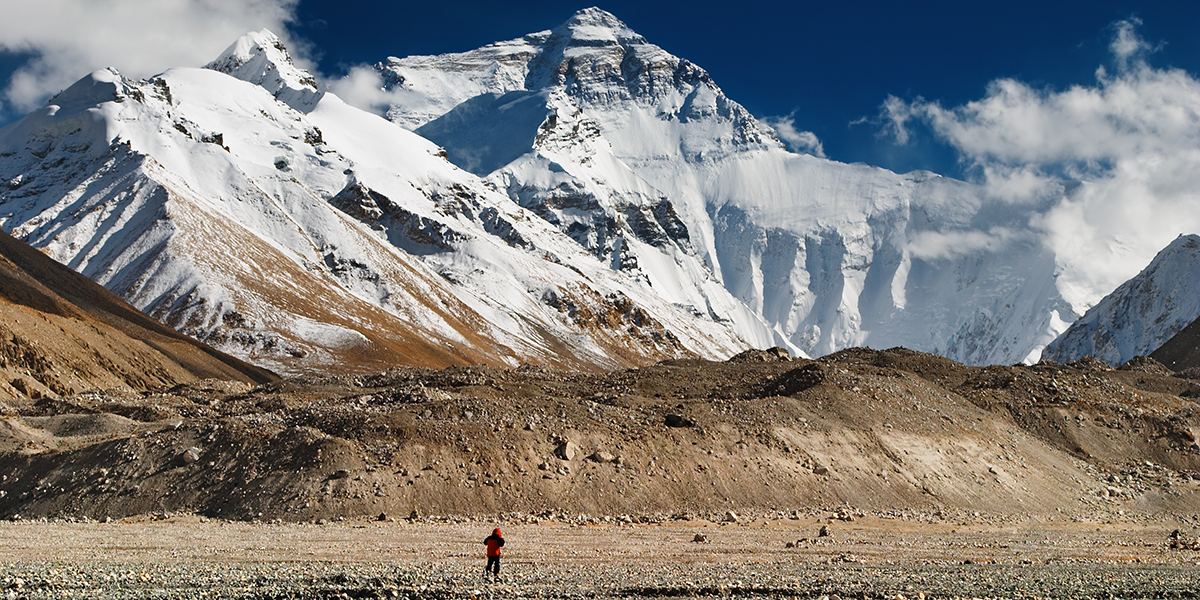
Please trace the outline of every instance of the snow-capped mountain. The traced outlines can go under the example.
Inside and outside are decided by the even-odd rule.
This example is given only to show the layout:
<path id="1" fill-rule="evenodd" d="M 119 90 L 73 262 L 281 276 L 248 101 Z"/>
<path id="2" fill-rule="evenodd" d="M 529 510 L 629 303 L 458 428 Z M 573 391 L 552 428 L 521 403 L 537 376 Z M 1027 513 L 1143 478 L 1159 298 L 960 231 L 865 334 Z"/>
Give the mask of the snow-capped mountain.
<path id="1" fill-rule="evenodd" d="M 1070 362 L 1089 355 L 1114 365 L 1119 365 L 1136 356 L 1149 355 L 1194 321 L 1200 317 L 1200 235 L 1181 235 L 1161 251 L 1143 271 L 1120 286 L 1089 310 L 1064 333 L 1046 348 L 1044 357 L 1061 362 Z"/>
<path id="2" fill-rule="evenodd" d="M 998 202 L 988 202 L 976 187 L 927 173 L 898 174 L 864 165 L 849 165 L 787 151 L 772 130 L 726 96 L 703 69 L 648 42 L 611 14 L 594 8 L 580 11 L 560 27 L 458 54 L 391 58 L 377 66 L 391 100 L 385 116 L 444 147 L 451 162 L 486 179 L 520 205 L 543 218 L 616 270 L 646 281 L 663 298 L 719 319 L 733 313 L 734 328 L 743 332 L 755 315 L 770 324 L 776 340 L 817 356 L 854 345 L 905 346 L 976 364 L 1030 361 L 1077 316 L 1055 286 L 1055 256 L 1027 231 L 1027 217 Z M 728 312 L 720 287 L 750 309 L 752 315 Z"/>
<path id="3" fill-rule="evenodd" d="M 95 71 L 52 99 L 47 106 L 0 130 L 0 227 L 86 275 L 162 321 L 225 350 L 281 372 L 373 370 L 396 364 L 443 365 L 476 362 L 511 364 L 531 362 L 579 368 L 615 367 L 675 356 L 725 357 L 751 344 L 771 345 L 772 329 L 717 285 L 709 285 L 710 311 L 677 301 L 634 274 L 612 268 L 566 233 L 470 173 L 450 164 L 436 144 L 316 89 L 314 79 L 291 63 L 277 37 L 265 31 L 246 35 L 205 69 L 175 68 L 147 81 L 131 81 L 113 70 Z"/>

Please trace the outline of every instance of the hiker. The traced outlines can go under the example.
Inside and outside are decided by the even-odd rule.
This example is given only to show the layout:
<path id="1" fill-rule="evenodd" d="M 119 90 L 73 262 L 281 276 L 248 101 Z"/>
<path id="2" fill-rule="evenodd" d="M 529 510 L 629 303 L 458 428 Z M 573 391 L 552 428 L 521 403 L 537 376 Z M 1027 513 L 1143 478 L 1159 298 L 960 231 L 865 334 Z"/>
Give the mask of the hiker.
<path id="1" fill-rule="evenodd" d="M 504 546 L 505 542 L 500 529 L 496 528 L 483 542 L 486 546 L 487 562 L 484 573 L 485 579 L 489 571 L 495 576 L 498 577 L 500 566 L 500 558 L 501 552 L 500 548 Z"/>

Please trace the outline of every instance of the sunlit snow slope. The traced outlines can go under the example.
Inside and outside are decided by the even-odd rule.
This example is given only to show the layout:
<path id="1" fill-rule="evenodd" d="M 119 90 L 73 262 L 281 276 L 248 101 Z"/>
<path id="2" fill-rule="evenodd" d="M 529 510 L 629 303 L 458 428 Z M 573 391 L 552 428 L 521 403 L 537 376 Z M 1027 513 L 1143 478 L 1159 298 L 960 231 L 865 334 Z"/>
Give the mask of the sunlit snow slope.
<path id="1" fill-rule="evenodd" d="M 787 151 L 773 131 L 724 94 L 704 70 L 657 47 L 602 9 L 585 9 L 557 28 L 459 54 L 392 58 L 377 66 L 392 100 L 387 117 L 444 147 L 451 162 L 491 181 L 517 203 L 542 217 L 618 272 L 644 280 L 663 299 L 731 322 L 746 340 L 762 345 L 755 315 L 770 324 L 775 341 L 817 356 L 858 344 L 881 348 L 901 345 L 976 364 L 1030 361 L 1077 317 L 1055 288 L 1055 256 L 1027 231 L 1027 214 L 981 197 L 975 186 L 922 172 L 903 175 L 863 165 L 849 165 Z M 751 315 L 725 304 L 719 287 L 740 301 Z"/>
<path id="2" fill-rule="evenodd" d="M 1071 362 L 1089 354 L 1114 365 L 1119 365 L 1136 356 L 1149 355 L 1194 321 L 1200 317 L 1200 235 L 1180 236 L 1160 252 L 1143 271 L 1120 286 L 1088 311 L 1063 334 L 1046 348 L 1045 357 L 1061 362 Z"/>
<path id="3" fill-rule="evenodd" d="M 611 267 L 557 228 L 444 158 L 436 144 L 317 90 L 311 77 L 293 65 L 276 37 L 265 31 L 244 36 L 206 69 L 173 69 L 147 81 L 132 81 L 109 69 L 94 72 L 51 100 L 47 106 L 0 130 L 0 227 L 95 280 L 158 319 L 224 350 L 281 372 L 313 370 L 365 371 L 400 364 L 431 365 L 534 362 L 576 368 L 616 367 L 676 356 L 724 357 L 746 347 L 746 340 L 769 346 L 771 329 L 750 310 L 730 321 L 738 303 L 726 294 L 719 312 L 700 310 L 659 293 L 649 282 Z"/>

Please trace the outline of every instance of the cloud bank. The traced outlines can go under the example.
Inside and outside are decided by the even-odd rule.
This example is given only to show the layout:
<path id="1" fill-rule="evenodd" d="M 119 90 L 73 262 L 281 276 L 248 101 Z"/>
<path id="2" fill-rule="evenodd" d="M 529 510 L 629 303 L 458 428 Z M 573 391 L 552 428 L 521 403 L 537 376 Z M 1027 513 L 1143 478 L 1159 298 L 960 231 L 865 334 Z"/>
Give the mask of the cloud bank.
<path id="1" fill-rule="evenodd" d="M 1200 233 L 1200 81 L 1183 70 L 1151 67 L 1147 60 L 1155 49 L 1137 34 L 1137 20 L 1113 24 L 1112 69 L 1098 68 L 1095 83 L 1062 90 L 1037 89 L 1011 78 L 993 81 L 983 98 L 951 109 L 919 98 L 910 102 L 891 97 L 881 107 L 886 125 L 899 144 L 907 143 L 911 126 L 927 125 L 935 135 L 952 146 L 994 201 L 1028 207 L 1030 228 L 1040 233 L 1059 258 L 1059 291 L 1078 309 L 1086 309 L 1149 263 L 1153 256 L 1181 233 Z"/>
<path id="2" fill-rule="evenodd" d="M 4 89 L 2 112 L 10 116 L 28 112 L 40 106 L 51 96 L 93 70 L 112 66 L 133 77 L 146 77 L 175 66 L 200 66 L 217 57 L 228 45 L 247 32 L 268 28 L 288 42 L 286 25 L 292 20 L 297 0 L 38 0 L 8 3 L 0 20 L 0 50 L 32 56 L 14 74 Z"/>

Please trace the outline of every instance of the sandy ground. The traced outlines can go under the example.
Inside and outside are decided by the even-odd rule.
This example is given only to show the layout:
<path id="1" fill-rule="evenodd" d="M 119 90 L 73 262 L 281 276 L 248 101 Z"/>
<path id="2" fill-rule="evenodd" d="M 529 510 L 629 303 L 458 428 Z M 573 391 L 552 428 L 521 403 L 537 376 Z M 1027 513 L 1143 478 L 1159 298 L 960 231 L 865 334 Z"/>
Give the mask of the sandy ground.
<path id="1" fill-rule="evenodd" d="M 320 525 L 229 522 L 186 516 L 162 520 L 131 520 L 108 523 L 7 522 L 0 524 L 0 598 L 482 598 L 486 597 L 587 598 L 731 597 L 736 598 L 878 598 L 916 600 L 938 598 L 1191 598 L 1200 591 L 1200 551 L 1167 549 L 1165 538 L 1179 523 L 1160 521 L 1089 523 L 1013 520 L 1003 523 L 924 523 L 867 516 L 848 523 L 821 516 L 723 525 L 702 520 L 655 525 L 581 526 L 558 523 L 520 524 L 499 522 L 429 523 L 346 521 Z M 504 574 L 498 581 L 482 581 L 482 540 L 496 524 L 505 530 Z M 828 525 L 831 536 L 816 538 L 820 526 Z"/>
<path id="2" fill-rule="evenodd" d="M 996 563 L 1048 562 L 1110 564 L 1133 563 L 1200 564 L 1200 551 L 1170 550 L 1165 543 L 1171 530 L 1188 525 L 1167 521 L 1147 522 L 1066 523 L 1038 519 L 1000 524 L 974 523 L 919 523 L 868 516 L 849 523 L 823 518 L 764 520 L 739 524 L 720 524 L 702 520 L 651 525 L 573 525 L 550 523 L 533 525 L 498 522 L 440 523 L 377 522 L 357 520 L 318 525 L 228 522 L 188 516 L 164 520 L 129 520 L 107 523 L 0 522 L 0 562 L 61 561 L 170 562 L 219 561 L 242 562 L 377 562 L 415 564 L 482 562 L 482 539 L 497 525 L 506 532 L 505 564 L 570 563 L 734 563 L 823 564 L 833 562 L 861 564 Z M 817 537 L 821 525 L 829 524 L 830 537 Z M 692 541 L 698 533 L 708 538 L 703 544 Z M 791 549 L 785 545 L 806 539 Z"/>

